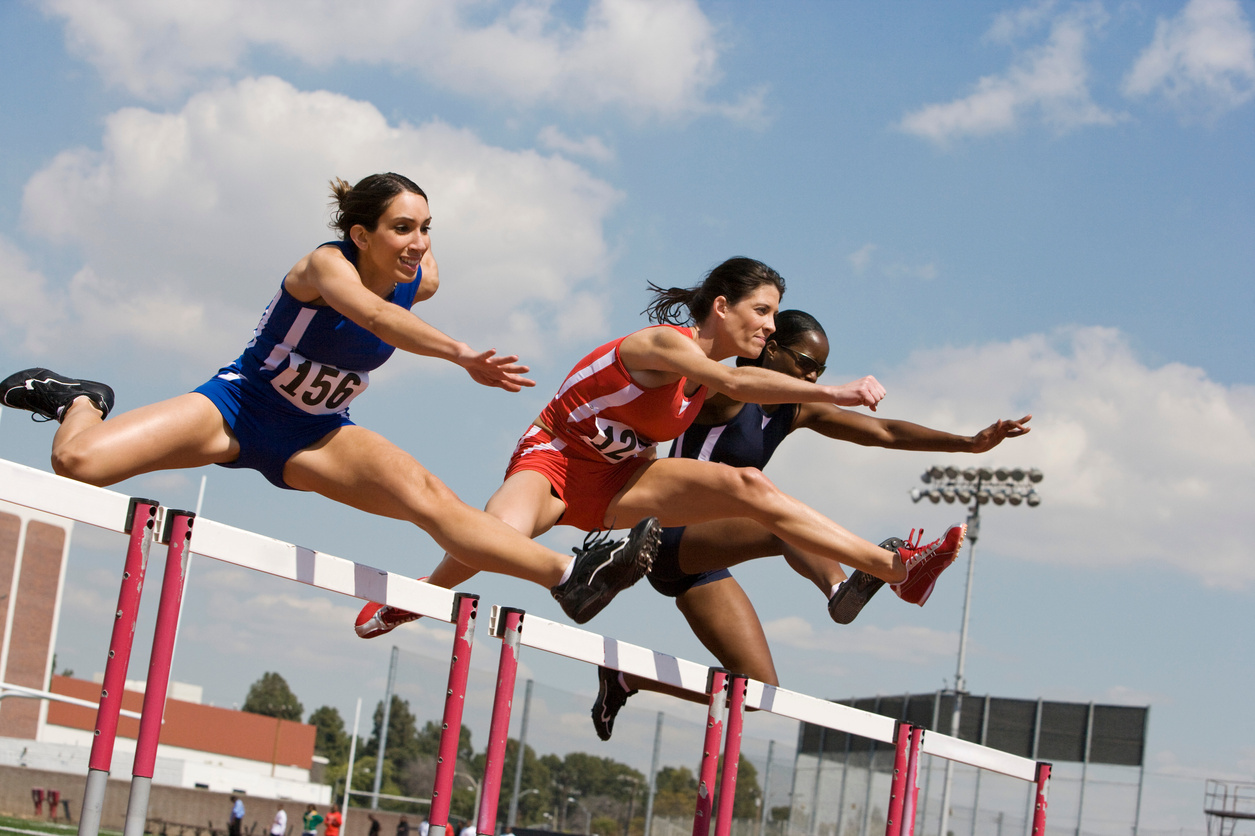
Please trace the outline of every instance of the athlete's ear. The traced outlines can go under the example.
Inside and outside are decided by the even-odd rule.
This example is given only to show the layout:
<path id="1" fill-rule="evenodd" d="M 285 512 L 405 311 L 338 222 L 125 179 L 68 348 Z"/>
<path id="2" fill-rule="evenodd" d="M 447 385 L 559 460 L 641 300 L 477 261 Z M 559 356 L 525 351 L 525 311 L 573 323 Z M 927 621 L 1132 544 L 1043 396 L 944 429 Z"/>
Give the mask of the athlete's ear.
<path id="1" fill-rule="evenodd" d="M 368 238 L 366 228 L 361 224 L 354 224 L 349 231 L 349 236 L 352 241 L 359 250 L 365 249 Z"/>
<path id="2" fill-rule="evenodd" d="M 726 317 L 729 306 L 727 298 L 723 295 L 716 297 L 712 304 L 712 311 L 717 315 L 722 318 Z"/>

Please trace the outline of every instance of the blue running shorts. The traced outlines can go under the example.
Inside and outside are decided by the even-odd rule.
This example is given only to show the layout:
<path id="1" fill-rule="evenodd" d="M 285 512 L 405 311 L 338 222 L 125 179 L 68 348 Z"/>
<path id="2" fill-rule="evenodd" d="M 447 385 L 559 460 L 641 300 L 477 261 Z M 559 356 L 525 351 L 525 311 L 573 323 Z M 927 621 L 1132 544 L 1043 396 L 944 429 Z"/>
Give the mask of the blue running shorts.
<path id="1" fill-rule="evenodd" d="M 280 488 L 293 490 L 283 479 L 284 467 L 292 455 L 314 444 L 339 427 L 353 425 L 346 412 L 327 415 L 307 415 L 279 405 L 240 376 L 238 367 L 229 366 L 220 370 L 219 374 L 194 390 L 210 399 L 222 415 L 240 445 L 240 456 L 232 462 L 220 463 L 223 467 L 252 469 L 258 471 L 270 482 Z"/>

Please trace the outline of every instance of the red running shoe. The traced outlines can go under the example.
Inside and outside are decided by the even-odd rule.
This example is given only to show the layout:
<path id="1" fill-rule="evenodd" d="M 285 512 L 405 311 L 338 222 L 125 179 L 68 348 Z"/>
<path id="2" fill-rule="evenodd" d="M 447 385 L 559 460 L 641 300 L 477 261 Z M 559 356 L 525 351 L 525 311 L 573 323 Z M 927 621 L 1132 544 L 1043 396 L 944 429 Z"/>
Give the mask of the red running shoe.
<path id="1" fill-rule="evenodd" d="M 957 525 L 950 528 L 943 537 L 923 547 L 918 546 L 922 535 L 922 528 L 913 546 L 909 538 L 905 544 L 897 549 L 907 571 L 907 576 L 901 583 L 891 584 L 891 588 L 902 600 L 923 606 L 930 596 L 938 577 L 957 557 L 966 533 L 966 525 Z"/>
<path id="2" fill-rule="evenodd" d="M 355 631 L 359 637 L 369 639 L 384 635 L 396 627 L 421 618 L 421 615 L 383 604 L 369 602 L 361 610 L 356 620 Z M 417 580 L 425 581 L 428 577 L 422 577 Z"/>

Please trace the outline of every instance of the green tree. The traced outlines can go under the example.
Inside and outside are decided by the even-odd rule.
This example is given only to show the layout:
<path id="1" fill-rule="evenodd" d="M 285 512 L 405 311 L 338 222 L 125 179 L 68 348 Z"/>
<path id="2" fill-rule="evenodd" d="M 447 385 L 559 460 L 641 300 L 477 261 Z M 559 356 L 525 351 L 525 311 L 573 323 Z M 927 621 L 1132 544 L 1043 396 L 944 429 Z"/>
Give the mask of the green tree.
<path id="1" fill-rule="evenodd" d="M 692 815 L 699 781 L 687 767 L 662 767 L 656 777 L 656 792 L 653 811 L 655 815 L 668 817 Z"/>
<path id="2" fill-rule="evenodd" d="M 303 707 L 280 674 L 273 672 L 265 672 L 262 677 L 251 685 L 242 708 L 246 712 L 299 722 L 303 715 Z"/>
<path id="3" fill-rule="evenodd" d="M 385 742 L 386 750 L 384 754 L 385 760 L 399 772 L 419 755 L 419 739 L 416 720 L 407 701 L 393 694 L 389 714 L 387 738 Z M 383 701 L 379 701 L 374 713 L 372 733 L 364 748 L 364 755 L 377 755 L 383 726 Z"/>
<path id="4" fill-rule="evenodd" d="M 336 766 L 346 763 L 350 744 L 349 736 L 346 732 L 343 720 L 337 709 L 330 706 L 322 706 L 310 714 L 308 723 L 316 727 L 315 753 L 328 758 L 329 766 Z"/>

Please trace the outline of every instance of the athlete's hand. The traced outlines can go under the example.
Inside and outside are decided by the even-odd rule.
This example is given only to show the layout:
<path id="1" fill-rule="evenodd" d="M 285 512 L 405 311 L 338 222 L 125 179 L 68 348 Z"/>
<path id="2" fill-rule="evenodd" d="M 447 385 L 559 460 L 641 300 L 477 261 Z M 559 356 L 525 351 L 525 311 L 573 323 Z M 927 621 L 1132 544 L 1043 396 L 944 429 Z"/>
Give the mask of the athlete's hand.
<path id="1" fill-rule="evenodd" d="M 529 367 L 518 363 L 519 357 L 515 355 L 497 356 L 494 348 L 480 353 L 463 358 L 459 362 L 476 382 L 486 386 L 501 388 L 510 392 L 519 392 L 522 387 L 535 387 L 535 382 L 523 376 L 530 371 Z"/>
<path id="2" fill-rule="evenodd" d="M 877 404 L 886 396 L 886 390 L 874 377 L 869 375 L 856 381 L 838 386 L 831 387 L 834 391 L 832 402 L 840 406 L 852 407 L 866 406 L 875 412 Z"/>
<path id="3" fill-rule="evenodd" d="M 997 446 L 1003 439 L 1018 437 L 1028 433 L 1032 429 L 1026 426 L 1032 417 L 1031 413 L 1018 420 L 1003 419 L 996 422 L 973 436 L 973 444 L 971 452 L 976 453 L 985 452 Z"/>

